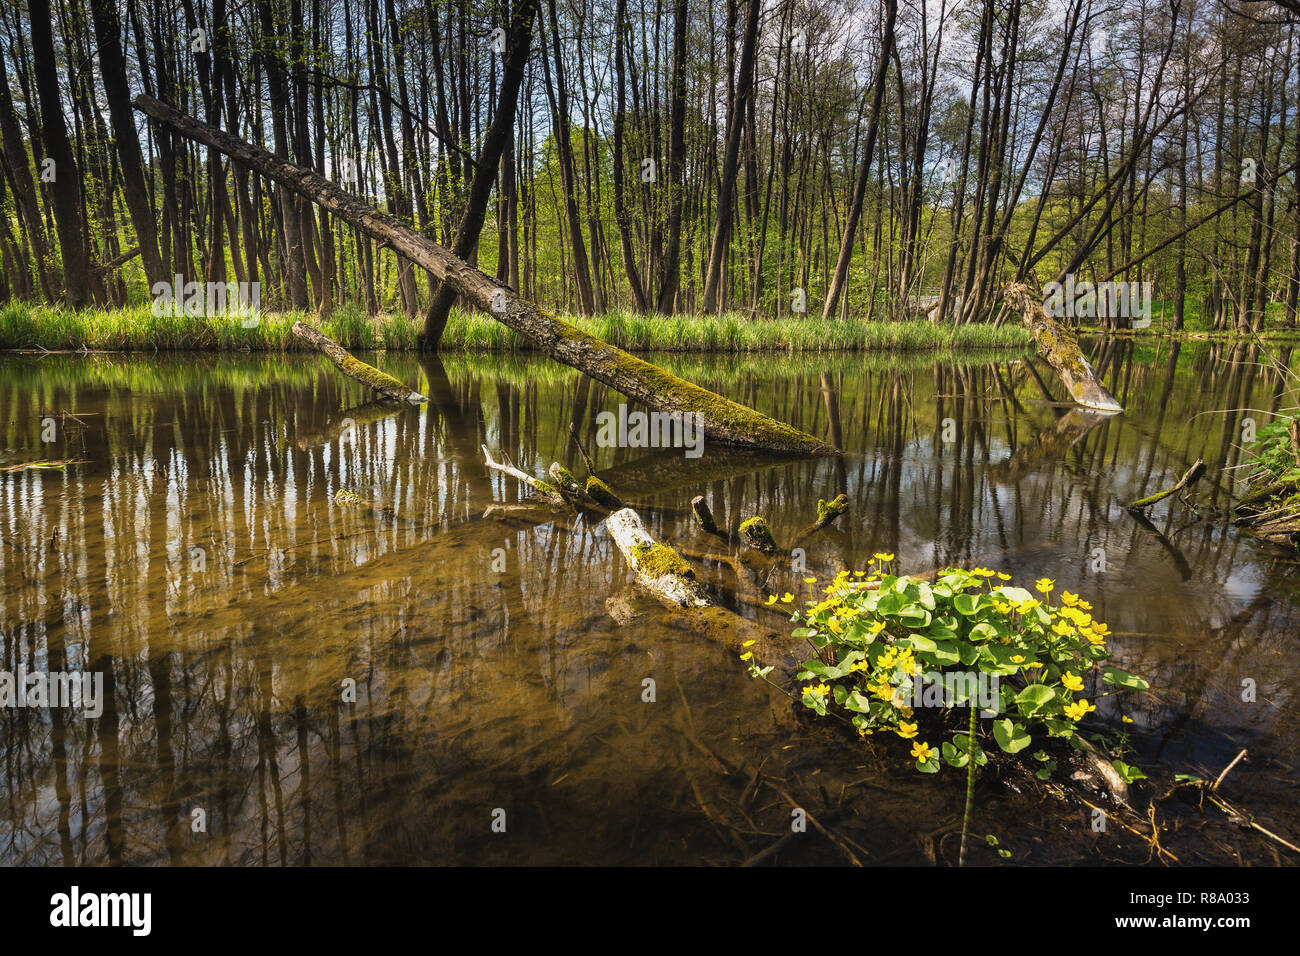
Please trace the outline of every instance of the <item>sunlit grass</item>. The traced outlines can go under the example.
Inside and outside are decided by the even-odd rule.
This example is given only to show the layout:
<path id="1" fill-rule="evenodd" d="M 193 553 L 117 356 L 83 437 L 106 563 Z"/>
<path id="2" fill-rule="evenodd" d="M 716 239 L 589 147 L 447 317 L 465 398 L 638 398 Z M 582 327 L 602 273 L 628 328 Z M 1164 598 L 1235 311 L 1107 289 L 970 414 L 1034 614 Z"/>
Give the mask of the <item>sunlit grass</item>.
<path id="1" fill-rule="evenodd" d="M 647 316 L 614 310 L 596 317 L 565 317 L 580 328 L 613 345 L 633 351 L 722 353 L 884 351 L 1023 348 L 1031 342 L 1028 332 L 1018 325 L 935 326 L 925 321 L 869 322 L 859 319 L 824 321 L 818 318 L 751 319 L 735 313 L 713 316 Z M 314 316 L 294 312 L 262 313 L 257 318 L 155 315 L 147 304 L 114 310 L 74 310 L 12 302 L 0 308 L 0 349 L 151 351 L 159 350 L 278 351 L 303 348 L 289 331 L 296 320 L 316 321 Z M 346 306 L 319 323 L 324 333 L 352 350 L 411 350 L 417 347 L 421 320 L 396 313 L 372 317 Z M 441 346 L 448 351 L 486 352 L 528 351 L 533 345 L 488 315 L 455 309 L 449 318 Z"/>

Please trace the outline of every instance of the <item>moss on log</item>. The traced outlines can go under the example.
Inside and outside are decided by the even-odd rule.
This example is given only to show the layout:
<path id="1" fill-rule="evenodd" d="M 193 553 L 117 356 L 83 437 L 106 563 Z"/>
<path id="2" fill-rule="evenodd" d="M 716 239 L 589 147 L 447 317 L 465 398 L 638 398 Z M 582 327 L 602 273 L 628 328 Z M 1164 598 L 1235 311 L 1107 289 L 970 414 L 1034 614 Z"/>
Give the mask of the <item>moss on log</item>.
<path id="1" fill-rule="evenodd" d="M 302 322 L 295 322 L 291 330 L 294 335 L 325 355 L 343 374 L 371 388 L 389 400 L 417 405 L 428 401 L 426 397 L 412 390 L 396 379 L 354 357 L 333 340 L 326 336 L 317 329 Z"/>
<path id="2" fill-rule="evenodd" d="M 767 555 L 776 554 L 779 550 L 769 526 L 765 519 L 760 516 L 755 516 L 741 522 L 739 529 L 741 538 L 748 547 Z"/>
<path id="3" fill-rule="evenodd" d="M 1097 379 L 1095 372 L 1083 354 L 1074 335 L 1047 312 L 1043 305 L 1043 297 L 1024 283 L 1012 283 L 1003 291 L 1004 298 L 1010 306 L 1022 315 L 1023 322 L 1031 331 L 1042 355 L 1057 372 L 1074 402 L 1087 408 L 1108 412 L 1122 412 L 1123 408 Z"/>
<path id="4" fill-rule="evenodd" d="M 614 510 L 623 508 L 624 504 L 605 482 L 593 475 L 588 478 L 585 489 L 586 495 L 600 506 Z"/>
<path id="5" fill-rule="evenodd" d="M 844 494 L 840 494 L 829 502 L 819 499 L 817 506 L 817 520 L 815 524 L 815 529 L 820 529 L 847 511 L 848 507 L 848 497 Z"/>
<path id="6" fill-rule="evenodd" d="M 636 512 L 629 508 L 624 508 L 610 515 L 606 522 L 607 529 L 625 559 L 634 572 L 639 583 L 662 601 L 671 606 L 697 608 L 711 607 L 713 603 L 706 595 L 691 566 L 671 547 L 655 541 L 648 533 Z"/>
<path id="7" fill-rule="evenodd" d="M 1184 474 L 1179 481 L 1169 488 L 1155 494 L 1135 500 L 1126 507 L 1131 510 L 1140 510 L 1176 493 L 1200 479 L 1205 474 L 1205 465 L 1203 460 L 1199 458 Z"/>

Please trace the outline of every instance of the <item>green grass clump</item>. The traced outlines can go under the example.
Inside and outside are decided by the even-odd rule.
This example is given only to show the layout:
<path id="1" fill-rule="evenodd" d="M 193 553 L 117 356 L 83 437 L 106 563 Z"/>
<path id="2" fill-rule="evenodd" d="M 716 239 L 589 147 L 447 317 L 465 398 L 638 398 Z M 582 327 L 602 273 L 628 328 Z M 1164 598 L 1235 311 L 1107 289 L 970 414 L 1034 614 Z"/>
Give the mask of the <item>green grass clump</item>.
<path id="1" fill-rule="evenodd" d="M 1029 333 L 1019 325 L 970 324 L 958 326 L 935 326 L 926 321 L 870 322 L 860 319 L 834 320 L 806 317 L 752 318 L 736 313 L 702 316 L 643 315 L 616 310 L 597 316 L 565 316 L 577 328 L 629 352 L 717 353 L 903 351 L 943 349 L 1021 349 L 1032 343 Z M 110 310 L 71 310 L 57 306 L 9 303 L 0 308 L 0 349 L 151 351 L 176 350 L 237 351 L 284 351 L 304 348 L 290 333 L 294 321 L 315 321 L 315 317 L 301 312 L 263 312 L 253 320 L 221 316 L 154 315 L 148 303 Z M 418 345 L 420 319 L 396 313 L 370 317 L 352 305 L 341 307 L 318 324 L 323 332 L 349 350 L 414 350 Z M 490 316 L 457 308 L 449 317 L 441 345 L 447 351 L 482 352 L 531 351 L 536 347 Z"/>

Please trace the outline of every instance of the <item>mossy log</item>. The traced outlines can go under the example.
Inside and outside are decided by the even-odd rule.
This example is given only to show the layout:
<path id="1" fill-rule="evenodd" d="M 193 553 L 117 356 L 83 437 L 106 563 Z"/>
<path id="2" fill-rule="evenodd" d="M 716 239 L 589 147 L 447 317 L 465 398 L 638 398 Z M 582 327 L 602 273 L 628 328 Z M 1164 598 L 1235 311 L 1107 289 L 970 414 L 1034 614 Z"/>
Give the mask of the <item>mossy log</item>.
<path id="1" fill-rule="evenodd" d="M 837 452 L 824 441 L 679 378 L 654 365 L 629 354 L 520 299 L 489 277 L 421 234 L 322 177 L 224 131 L 189 116 L 152 97 L 143 94 L 134 98 L 134 107 L 175 133 L 214 149 L 313 202 L 418 265 L 460 294 L 464 301 L 480 309 L 535 344 L 555 360 L 578 369 L 654 411 L 700 415 L 704 434 L 714 441 L 788 454 L 819 455 Z"/>
<path id="2" fill-rule="evenodd" d="M 797 535 L 788 550 L 792 551 L 800 546 L 809 538 L 826 527 L 848 511 L 849 500 L 846 494 L 841 493 L 828 502 L 820 498 L 817 503 L 817 519 Z"/>
<path id="3" fill-rule="evenodd" d="M 690 564 L 669 546 L 655 541 L 645 528 L 638 514 L 629 507 L 612 513 L 606 521 L 607 530 L 636 576 L 639 583 L 663 602 L 676 606 L 702 608 L 712 605 Z"/>
<path id="4" fill-rule="evenodd" d="M 1003 295 L 1007 303 L 1022 316 L 1023 321 L 1033 335 L 1041 353 L 1057 372 L 1074 402 L 1086 408 L 1107 412 L 1122 412 L 1123 408 L 1097 379 L 1095 371 L 1084 356 L 1073 333 L 1047 313 L 1043 305 L 1043 296 L 1023 283 L 1012 283 L 1005 288 Z"/>
<path id="5" fill-rule="evenodd" d="M 584 503 L 584 499 L 588 497 L 583 486 L 572 473 L 557 462 L 553 462 L 549 469 L 548 474 L 554 485 L 565 499 L 575 503 Z"/>
<path id="6" fill-rule="evenodd" d="M 551 504 L 562 505 L 566 503 L 565 499 L 557 488 L 530 475 L 507 463 L 502 463 L 495 461 L 486 445 L 481 446 L 487 467 L 512 477 L 532 488 L 537 496 Z"/>
<path id="7" fill-rule="evenodd" d="M 1205 474 L 1205 463 L 1199 457 L 1194 464 L 1185 472 L 1178 482 L 1169 488 L 1155 494 L 1135 500 L 1127 506 L 1129 510 L 1137 511 L 1150 506 L 1180 491 L 1199 480 Z"/>
<path id="8" fill-rule="evenodd" d="M 412 390 L 396 379 L 354 357 L 333 340 L 315 328 L 300 321 L 293 324 L 291 331 L 295 336 L 322 353 L 344 374 L 374 390 L 389 400 L 402 403 L 420 404 L 428 401 L 425 396 Z"/>
<path id="9" fill-rule="evenodd" d="M 621 500 L 604 481 L 593 475 L 588 477 L 585 487 L 585 492 L 588 497 L 602 507 L 612 510 L 618 510 L 623 508 L 624 504 Z"/>
<path id="10" fill-rule="evenodd" d="M 741 522 L 739 529 L 740 536 L 745 545 L 766 555 L 772 555 L 777 553 L 781 550 L 776 543 L 767 521 L 762 516 L 754 516 Z"/>

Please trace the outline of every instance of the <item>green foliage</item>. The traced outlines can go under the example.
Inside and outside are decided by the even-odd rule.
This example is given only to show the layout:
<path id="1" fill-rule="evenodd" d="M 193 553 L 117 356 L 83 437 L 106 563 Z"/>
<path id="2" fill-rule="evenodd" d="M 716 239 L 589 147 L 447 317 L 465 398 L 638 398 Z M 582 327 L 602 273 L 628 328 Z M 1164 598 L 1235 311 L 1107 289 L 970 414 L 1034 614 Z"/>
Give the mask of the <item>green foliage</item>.
<path id="1" fill-rule="evenodd" d="M 1255 441 L 1250 447 L 1255 468 L 1251 481 L 1266 484 L 1284 483 L 1289 484 L 1300 483 L 1300 466 L 1297 462 L 1291 442 L 1290 431 L 1294 415 L 1280 414 L 1258 430 Z"/>
<path id="2" fill-rule="evenodd" d="M 1108 663 L 1107 626 L 1091 617 L 1091 606 L 1077 595 L 1064 591 L 1057 606 L 1049 602 L 1056 583 L 1043 577 L 1034 584 L 1040 598 L 1010 583 L 1008 575 L 988 569 L 944 569 L 933 583 L 890 572 L 893 555 L 876 554 L 867 572 L 842 572 L 822 591 L 827 597 L 793 613 L 794 637 L 807 640 L 818 653 L 800 664 L 798 700 L 821 717 L 832 713 L 851 723 L 862 737 L 887 731 L 909 742 L 917 771 L 936 773 L 944 763 L 956 768 L 985 764 L 987 738 L 1006 754 L 1018 754 L 1030 748 L 1036 737 L 1069 738 L 1094 706 L 1083 694 L 1090 679 L 1095 693 L 1103 686 L 1133 690 L 1147 689 L 1146 681 Z M 948 715 L 961 706 L 997 711 L 986 732 L 973 717 L 966 732 L 951 732 Z M 1047 779 L 1056 768 L 1049 754 L 1034 753 L 1039 778 Z M 925 738 L 931 734 L 951 735 L 935 749 Z M 750 656 L 749 665 L 754 676 L 766 676 Z M 1122 776 L 1141 773 L 1117 767 Z M 915 708 L 931 711 L 924 721 Z"/>

